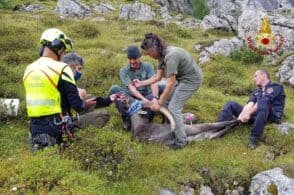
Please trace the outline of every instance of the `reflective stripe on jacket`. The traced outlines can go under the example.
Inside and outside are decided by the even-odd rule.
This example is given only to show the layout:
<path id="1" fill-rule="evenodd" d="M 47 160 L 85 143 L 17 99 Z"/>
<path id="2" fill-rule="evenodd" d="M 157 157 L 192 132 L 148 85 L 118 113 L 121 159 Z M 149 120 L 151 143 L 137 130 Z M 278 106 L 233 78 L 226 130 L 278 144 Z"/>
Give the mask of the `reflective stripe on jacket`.
<path id="1" fill-rule="evenodd" d="M 28 115 L 30 117 L 37 117 L 44 116 L 61 113 L 61 96 L 58 90 L 57 86 L 62 72 L 64 71 L 69 78 L 63 78 L 75 85 L 75 82 L 72 71 L 65 63 L 59 62 L 47 57 L 41 57 L 26 68 L 23 79 L 26 95 L 26 103 Z"/>

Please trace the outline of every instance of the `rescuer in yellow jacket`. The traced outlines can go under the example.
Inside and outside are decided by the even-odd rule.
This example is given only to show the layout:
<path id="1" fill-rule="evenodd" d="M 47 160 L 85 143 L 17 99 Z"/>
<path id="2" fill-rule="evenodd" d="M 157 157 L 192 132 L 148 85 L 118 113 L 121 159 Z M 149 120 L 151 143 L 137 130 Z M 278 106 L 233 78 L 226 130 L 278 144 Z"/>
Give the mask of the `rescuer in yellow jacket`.
<path id="1" fill-rule="evenodd" d="M 31 137 L 30 141 L 33 149 L 41 149 L 47 146 L 53 146 L 53 145 L 62 143 L 62 132 L 64 127 L 63 116 L 66 114 L 61 105 L 66 104 L 78 112 L 81 112 L 85 109 L 96 104 L 96 99 L 91 99 L 84 101 L 80 99 L 76 85 L 76 83 L 72 69 L 66 64 L 60 61 L 66 53 L 72 49 L 72 42 L 63 32 L 55 28 L 45 30 L 42 34 L 40 41 L 41 45 L 40 52 L 40 58 L 28 66 L 25 71 L 23 79 L 26 95 L 26 104 L 28 116 L 30 117 L 30 129 Z"/>

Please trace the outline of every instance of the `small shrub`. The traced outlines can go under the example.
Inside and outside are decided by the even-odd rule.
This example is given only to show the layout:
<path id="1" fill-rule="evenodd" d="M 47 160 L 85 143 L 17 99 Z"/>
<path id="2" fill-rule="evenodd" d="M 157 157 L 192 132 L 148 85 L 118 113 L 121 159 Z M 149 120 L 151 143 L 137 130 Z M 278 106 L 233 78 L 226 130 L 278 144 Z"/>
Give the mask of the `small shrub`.
<path id="1" fill-rule="evenodd" d="M 64 154 L 70 158 L 80 161 L 82 169 L 90 171 L 97 171 L 101 173 L 101 175 L 107 178 L 112 181 L 114 181 L 126 178 L 133 167 L 133 163 L 136 159 L 136 155 L 138 151 L 135 143 L 128 140 L 124 139 L 120 133 L 98 130 L 94 128 L 90 128 L 86 130 L 77 133 L 74 144 L 69 147 Z"/>
<path id="2" fill-rule="evenodd" d="M 20 158 L 10 158 L 9 160 L 5 160 L 2 164 L 2 168 L 0 171 L 0 191 L 9 192 L 14 186 L 19 194 L 46 194 L 49 192 L 56 194 L 60 194 L 65 191 L 75 194 L 84 193 L 91 194 L 100 190 L 104 184 L 97 176 L 92 176 L 78 169 L 78 163 L 71 160 L 61 158 L 58 154 L 57 147 L 53 148 L 47 148 L 43 151 L 38 151 L 34 156 L 30 153 L 24 152 Z"/>
<path id="3" fill-rule="evenodd" d="M 236 50 L 233 52 L 232 52 L 230 56 L 232 60 L 237 61 L 241 61 L 247 64 L 257 64 L 262 62 L 264 58 L 263 56 L 258 53 L 246 48 L 242 48 L 238 50 Z"/>
<path id="4" fill-rule="evenodd" d="M 181 38 L 188 39 L 192 39 L 193 38 L 191 34 L 188 32 L 182 29 L 178 29 L 176 32 L 179 37 Z"/>
<path id="5" fill-rule="evenodd" d="M 207 15 L 210 13 L 210 9 L 205 0 L 192 0 L 193 12 L 193 16 L 198 19 L 202 19 Z"/>
<path id="6" fill-rule="evenodd" d="M 0 29 L 0 52 L 10 52 L 8 51 L 14 52 L 20 50 L 24 50 L 34 48 L 37 42 L 34 36 L 29 29 L 12 25 L 8 25 L 4 24 Z"/>
<path id="7" fill-rule="evenodd" d="M 72 30 L 80 36 L 78 37 L 87 38 L 94 38 L 101 34 L 100 33 L 100 32 L 97 25 L 96 24 L 91 22 L 87 22 L 83 21 L 83 22 L 76 23 L 72 28 L 74 29 Z"/>
<path id="8" fill-rule="evenodd" d="M 63 23 L 64 20 L 62 19 L 56 14 L 50 12 L 46 12 L 46 16 L 41 16 L 40 19 L 40 23 L 44 25 L 42 26 L 45 26 L 44 31 L 47 28 L 52 28 L 57 26 Z"/>
<path id="9" fill-rule="evenodd" d="M 0 9 L 4 9 L 8 7 L 8 0 L 0 0 Z"/>

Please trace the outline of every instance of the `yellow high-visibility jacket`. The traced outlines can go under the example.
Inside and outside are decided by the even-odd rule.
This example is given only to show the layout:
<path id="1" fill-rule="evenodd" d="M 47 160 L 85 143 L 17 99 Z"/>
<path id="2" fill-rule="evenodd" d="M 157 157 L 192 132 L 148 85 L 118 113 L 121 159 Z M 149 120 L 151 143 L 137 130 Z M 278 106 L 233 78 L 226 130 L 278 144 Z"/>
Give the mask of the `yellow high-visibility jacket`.
<path id="1" fill-rule="evenodd" d="M 26 95 L 26 102 L 27 112 L 29 117 L 37 117 L 50 115 L 57 114 L 62 112 L 61 103 L 61 96 L 57 86 L 60 78 L 76 85 L 72 69 L 65 63 L 56 61 L 48 57 L 41 57 L 26 68 L 23 79 Z M 64 72 L 66 76 L 61 73 Z"/>

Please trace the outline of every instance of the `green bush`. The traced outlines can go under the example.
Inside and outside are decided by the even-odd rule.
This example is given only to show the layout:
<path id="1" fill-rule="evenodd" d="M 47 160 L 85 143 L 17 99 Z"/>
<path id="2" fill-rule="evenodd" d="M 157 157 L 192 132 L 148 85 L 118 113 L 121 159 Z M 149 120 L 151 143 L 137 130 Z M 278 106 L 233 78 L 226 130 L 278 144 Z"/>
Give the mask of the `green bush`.
<path id="1" fill-rule="evenodd" d="M 33 33 L 30 32 L 30 30 L 24 27 L 20 27 L 13 25 L 9 25 L 5 24 L 1 26 L 0 31 L 0 52 L 15 52 L 15 51 L 31 49 L 35 47 L 37 42 L 36 38 L 35 38 Z"/>
<path id="2" fill-rule="evenodd" d="M 192 0 L 193 12 L 193 16 L 198 19 L 202 19 L 207 15 L 210 13 L 210 9 L 205 0 Z"/>
<path id="3" fill-rule="evenodd" d="M 64 155 L 70 158 L 72 158 L 80 162 L 82 169 L 92 172 L 93 171 L 98 171 L 103 177 L 107 178 L 111 181 L 115 181 L 126 178 L 133 168 L 133 163 L 136 159 L 137 153 L 140 151 L 137 144 L 128 140 L 124 139 L 120 133 L 108 131 L 98 130 L 95 128 L 89 128 L 82 131 L 77 134 L 73 144 L 65 150 Z"/>
<path id="4" fill-rule="evenodd" d="M 87 173 L 78 170 L 78 163 L 71 160 L 62 159 L 59 155 L 57 148 L 47 148 L 43 151 L 40 151 L 34 155 L 30 153 L 24 152 L 21 158 L 16 158 L 12 157 L 2 162 L 2 168 L 0 171 L 0 192 L 8 192 L 12 190 L 21 194 L 25 193 L 44 194 L 50 192 L 59 194 L 65 191 L 73 193 L 83 193 L 87 192 L 92 193 L 99 191 L 104 183 L 96 176 L 91 176 Z"/>
<path id="5" fill-rule="evenodd" d="M 82 21 L 80 22 L 74 23 L 73 27 L 72 25 L 72 30 L 81 38 L 94 38 L 101 34 L 98 28 L 97 23 L 91 22 L 86 22 Z"/>
<path id="6" fill-rule="evenodd" d="M 242 49 L 236 50 L 233 52 L 232 52 L 230 56 L 232 60 L 237 61 L 241 61 L 247 64 L 258 64 L 262 62 L 264 58 L 263 56 L 258 53 L 251 50 L 247 48 L 240 48 Z"/>
<path id="7" fill-rule="evenodd" d="M 0 9 L 4 9 L 8 7 L 8 0 L 0 0 Z"/>
<path id="8" fill-rule="evenodd" d="M 219 56 L 216 57 L 218 63 L 209 62 L 204 68 L 205 76 L 204 74 L 205 81 L 204 79 L 204 84 L 208 86 L 219 90 L 220 91 L 225 94 L 234 95 L 248 95 L 252 89 L 252 87 L 250 84 L 250 80 L 247 76 L 246 73 L 247 67 L 241 64 L 242 63 L 237 63 L 230 61 L 226 58 Z"/>

